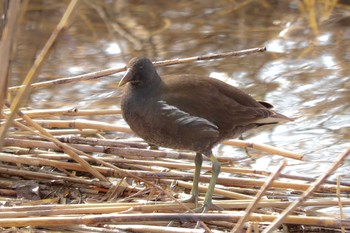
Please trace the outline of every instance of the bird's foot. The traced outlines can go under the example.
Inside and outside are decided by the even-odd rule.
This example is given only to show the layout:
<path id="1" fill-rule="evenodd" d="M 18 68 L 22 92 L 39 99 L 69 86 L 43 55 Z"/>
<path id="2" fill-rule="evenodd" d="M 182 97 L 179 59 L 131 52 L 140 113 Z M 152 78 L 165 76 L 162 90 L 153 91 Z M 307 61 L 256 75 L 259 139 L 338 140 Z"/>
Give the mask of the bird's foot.
<path id="1" fill-rule="evenodd" d="M 191 194 L 189 198 L 187 194 L 185 198 L 181 198 L 179 201 L 182 203 L 193 203 L 195 204 L 195 208 L 199 207 L 198 206 L 198 200 L 197 196 L 193 195 L 192 196 Z M 171 221 L 167 226 L 168 227 L 172 227 L 174 225 L 175 221 Z M 199 226 L 199 223 L 196 224 Z"/>
<path id="2" fill-rule="evenodd" d="M 193 211 L 197 213 L 207 213 L 209 209 L 210 210 L 214 210 L 219 211 L 219 212 L 224 210 L 224 209 L 210 202 L 211 203 L 204 203 L 202 207 L 197 208 L 196 207 Z"/>
<path id="3" fill-rule="evenodd" d="M 211 203 L 204 203 L 202 207 L 194 209 L 193 211 L 197 213 L 207 213 L 209 209 L 210 210 L 215 210 L 219 211 L 219 212 L 224 210 L 224 209 L 210 202 Z M 193 228 L 196 229 L 200 228 L 201 222 L 202 221 L 197 221 L 196 226 Z"/>

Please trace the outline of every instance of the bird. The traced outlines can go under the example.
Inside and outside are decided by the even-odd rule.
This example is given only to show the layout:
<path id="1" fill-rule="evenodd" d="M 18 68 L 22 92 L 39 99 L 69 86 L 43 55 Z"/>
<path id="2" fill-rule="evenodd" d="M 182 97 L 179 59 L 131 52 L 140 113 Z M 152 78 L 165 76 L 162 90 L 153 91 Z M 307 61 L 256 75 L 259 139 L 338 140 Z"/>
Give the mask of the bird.
<path id="1" fill-rule="evenodd" d="M 122 116 L 133 132 L 151 145 L 181 150 L 187 150 L 195 152 L 195 169 L 190 201 L 195 202 L 196 209 L 200 208 L 200 212 L 206 212 L 210 209 L 216 207 L 211 201 L 220 170 L 221 165 L 213 154 L 212 150 L 220 141 L 238 137 L 244 132 L 261 126 L 291 121 L 292 119 L 272 110 L 273 106 L 265 101 L 257 101 L 252 97 L 241 90 L 222 81 L 201 75 L 184 74 L 160 76 L 151 60 L 146 57 L 134 57 L 127 64 L 127 71 L 120 81 L 118 87 L 125 86 L 121 99 L 121 106 Z M 208 157 L 212 164 L 212 174 L 202 207 L 198 207 L 198 186 L 203 159 L 203 155 Z"/>

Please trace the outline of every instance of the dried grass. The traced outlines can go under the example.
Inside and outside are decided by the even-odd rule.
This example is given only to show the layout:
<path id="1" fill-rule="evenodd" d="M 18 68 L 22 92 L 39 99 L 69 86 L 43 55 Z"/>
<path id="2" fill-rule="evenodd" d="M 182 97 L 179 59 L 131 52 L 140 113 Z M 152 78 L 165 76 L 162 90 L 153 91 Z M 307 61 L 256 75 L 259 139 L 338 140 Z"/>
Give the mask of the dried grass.
<path id="1" fill-rule="evenodd" d="M 69 120 L 61 121 L 49 119 L 57 116 L 57 112 L 52 115 L 46 113 L 50 111 L 45 109 L 43 116 L 35 115 L 37 121 L 45 130 L 59 127 L 55 136 L 45 136 L 34 130 L 34 126 L 29 124 L 22 130 L 11 131 L 3 142 L 4 146 L 0 154 L 1 198 L 7 207 L 0 208 L 0 227 L 55 227 L 62 230 L 84 229 L 98 225 L 102 229 L 121 229 L 149 230 L 184 232 L 190 232 L 190 226 L 183 223 L 169 228 L 165 225 L 170 221 L 192 222 L 199 220 L 203 221 L 212 229 L 231 229 L 236 226 L 239 230 L 245 224 L 255 222 L 261 227 L 278 219 L 276 213 L 282 212 L 291 204 L 290 199 L 300 200 L 298 193 L 313 189 L 317 193 L 300 202 L 300 206 L 283 219 L 283 224 L 313 225 L 326 228 L 350 228 L 349 221 L 332 216 L 325 216 L 317 212 L 309 213 L 304 211 L 305 206 L 316 208 L 327 206 L 349 206 L 350 200 L 346 196 L 350 189 L 349 184 L 324 183 L 318 187 L 310 183 L 310 178 L 299 176 L 289 176 L 280 172 L 269 172 L 232 167 L 236 160 L 230 158 L 220 158 L 223 164 L 222 171 L 231 176 L 220 176 L 215 192 L 214 203 L 225 210 L 220 213 L 211 212 L 207 214 L 185 213 L 187 208 L 192 209 L 194 204 L 181 204 L 174 202 L 173 197 L 179 197 L 190 190 L 194 166 L 192 153 L 148 149 L 148 145 L 141 141 L 102 138 L 114 131 L 126 136 L 132 132 L 126 127 L 119 127 L 105 123 L 91 121 Z M 68 153 L 64 151 L 61 143 L 68 147 L 105 179 L 98 179 L 81 164 L 74 161 Z M 201 195 L 205 193 L 211 175 L 202 175 L 200 179 L 201 184 L 199 188 Z M 203 167 L 203 171 L 210 171 L 211 167 L 207 162 Z M 267 180 L 271 177 L 280 176 L 283 180 Z M 263 187 L 268 182 L 265 189 L 259 193 L 257 187 Z M 113 116 L 119 111 L 115 109 L 110 111 Z M 327 200 L 319 195 L 327 196 L 334 200 Z M 77 227 L 80 223 L 88 226 Z M 103 129 L 99 129 L 98 125 L 104 125 Z M 241 219 L 239 227 L 235 223 Z M 102 110 L 101 115 L 109 111 Z M 193 232 L 204 232 L 198 229 Z M 241 212 L 248 207 L 247 212 Z M 16 123 L 22 122 L 19 118 Z M 89 132 L 88 136 L 83 132 Z M 83 114 L 91 111 L 87 110 Z"/>
<path id="2" fill-rule="evenodd" d="M 51 109 L 19 110 L 21 100 L 25 99 L 28 88 L 59 84 L 93 78 L 121 71 L 126 67 L 37 84 L 32 83 L 59 33 L 64 29 L 76 7 L 77 1 L 71 1 L 66 13 L 47 45 L 35 62 L 23 85 L 9 89 L 18 93 L 13 103 L 2 110 L 1 131 L 0 174 L 0 199 L 3 206 L 0 209 L 0 228 L 22 229 L 29 226 L 33 229 L 40 228 L 57 231 L 112 232 L 132 231 L 139 232 L 203 232 L 203 229 L 191 229 L 197 221 L 202 221 L 202 225 L 207 232 L 216 231 L 227 231 L 238 232 L 247 224 L 247 232 L 263 230 L 268 233 L 281 224 L 308 227 L 316 226 L 320 229 L 341 229 L 343 233 L 350 228 L 350 223 L 341 209 L 350 205 L 349 195 L 350 185 L 340 181 L 339 176 L 336 183 L 325 180 L 349 154 L 350 149 L 340 155 L 335 163 L 317 180 L 306 177 L 283 174 L 284 162 L 276 172 L 263 171 L 232 167 L 236 159 L 220 157 L 219 161 L 223 163 L 222 172 L 230 175 L 220 176 L 213 200 L 214 204 L 224 209 L 219 213 L 212 211 L 204 214 L 192 213 L 193 204 L 178 202 L 177 198 L 190 191 L 194 166 L 192 153 L 163 150 L 150 150 L 145 142 L 125 140 L 132 131 L 127 127 L 103 122 L 75 119 L 82 116 L 113 115 L 120 114 L 120 109 Z M 237 140 L 232 140 L 222 143 L 230 146 L 249 147 L 272 154 L 284 156 L 288 158 L 302 160 L 304 155 L 269 146 Z M 328 215 L 315 211 L 305 211 L 306 206 L 315 210 L 327 206 L 340 206 L 341 216 Z M 199 188 L 201 199 L 206 191 L 210 175 L 201 175 Z M 216 57 L 212 55 L 185 59 L 179 62 L 184 62 Z M 210 172 L 211 166 L 206 162 L 203 167 L 203 171 Z M 116 133 L 120 138 L 110 139 L 111 132 Z M 169 221 L 177 221 L 175 226 L 167 227 Z M 159 64 L 164 65 L 180 61 L 167 61 Z M 56 120 L 63 115 L 67 120 Z M 314 22 L 310 11 L 310 22 Z M 236 53 L 226 53 L 227 57 Z M 318 27 L 312 26 L 316 32 Z M 304 7 L 308 6 L 304 0 Z"/>

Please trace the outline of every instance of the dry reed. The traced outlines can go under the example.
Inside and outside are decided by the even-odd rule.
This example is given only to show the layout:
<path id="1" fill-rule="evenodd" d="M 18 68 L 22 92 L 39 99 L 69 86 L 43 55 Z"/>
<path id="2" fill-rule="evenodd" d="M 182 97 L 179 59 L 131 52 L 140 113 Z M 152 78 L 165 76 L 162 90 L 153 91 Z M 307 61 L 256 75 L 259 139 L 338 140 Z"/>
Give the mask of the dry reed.
<path id="1" fill-rule="evenodd" d="M 120 114 L 120 109 L 75 109 L 77 108 L 20 110 L 20 105 L 26 97 L 29 89 L 69 83 L 98 78 L 118 72 L 124 71 L 126 67 L 114 68 L 77 76 L 36 83 L 33 82 L 59 34 L 66 28 L 78 5 L 78 1 L 71 1 L 64 15 L 34 63 L 21 86 L 10 87 L 9 91 L 17 94 L 9 108 L 2 111 L 0 147 L 2 147 L 0 154 L 0 199 L 7 205 L 0 208 L 0 228 L 19 228 L 23 227 L 42 228 L 72 231 L 96 231 L 131 230 L 147 232 L 203 232 L 203 229 L 191 229 L 180 224 L 170 227 L 166 226 L 169 221 L 188 222 L 202 221 L 201 226 L 209 233 L 212 229 L 225 227 L 226 230 L 239 231 L 248 223 L 247 232 L 253 231 L 257 232 L 259 226 L 264 228 L 264 232 L 270 232 L 281 223 L 288 224 L 338 229 L 344 232 L 350 228 L 350 223 L 342 209 L 350 204 L 348 196 L 350 185 L 345 182 L 333 182 L 325 180 L 339 165 L 350 152 L 343 153 L 333 165 L 318 179 L 281 173 L 284 164 L 275 172 L 256 170 L 231 166 L 236 163 L 236 158 L 220 157 L 219 161 L 223 163 L 222 170 L 227 175 L 220 175 L 214 194 L 213 203 L 223 209 L 219 214 L 213 211 L 203 214 L 193 213 L 194 203 L 180 203 L 177 198 L 187 194 L 192 185 L 194 153 L 169 150 L 149 150 L 147 144 L 139 140 L 112 139 L 107 138 L 111 132 L 120 137 L 127 137 L 133 133 L 128 127 L 104 122 L 79 119 L 75 117 Z M 303 160 L 305 155 L 270 146 L 238 140 L 228 140 L 223 145 L 257 149 L 265 153 L 283 156 L 289 159 Z M 200 56 L 159 62 L 154 62 L 158 66 L 220 58 L 264 51 L 264 47 L 242 51 Z M 303 207 L 318 209 L 327 206 L 339 206 L 340 218 L 310 211 L 306 212 Z M 316 34 L 318 30 L 313 11 L 307 10 L 314 2 L 304 0 L 301 5 Z M 206 190 L 210 175 L 204 173 L 200 178 L 200 203 Z M 5 78 L 8 67 L 9 55 L 7 50 L 1 61 L 1 78 Z M 0 79 L 0 90 L 5 90 L 7 79 Z M 202 170 L 210 173 L 211 167 L 206 160 Z M 9 49 L 8 42 L 1 44 L 0 50 Z M 62 116 L 73 119 L 56 120 Z M 326 12 L 333 10 L 331 5 Z M 236 10 L 230 9 L 223 14 Z"/>

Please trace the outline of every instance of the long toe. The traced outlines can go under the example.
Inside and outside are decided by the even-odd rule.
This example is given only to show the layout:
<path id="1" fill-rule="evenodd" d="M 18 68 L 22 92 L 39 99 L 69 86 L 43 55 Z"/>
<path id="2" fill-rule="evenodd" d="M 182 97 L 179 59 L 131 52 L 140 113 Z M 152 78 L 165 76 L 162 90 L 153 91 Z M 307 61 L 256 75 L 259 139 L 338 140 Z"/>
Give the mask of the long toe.
<path id="1" fill-rule="evenodd" d="M 203 206 L 195 209 L 193 211 L 197 213 L 206 213 L 210 210 L 218 211 L 220 212 L 224 210 L 224 209 L 219 206 L 216 205 L 212 203 L 204 203 Z"/>

